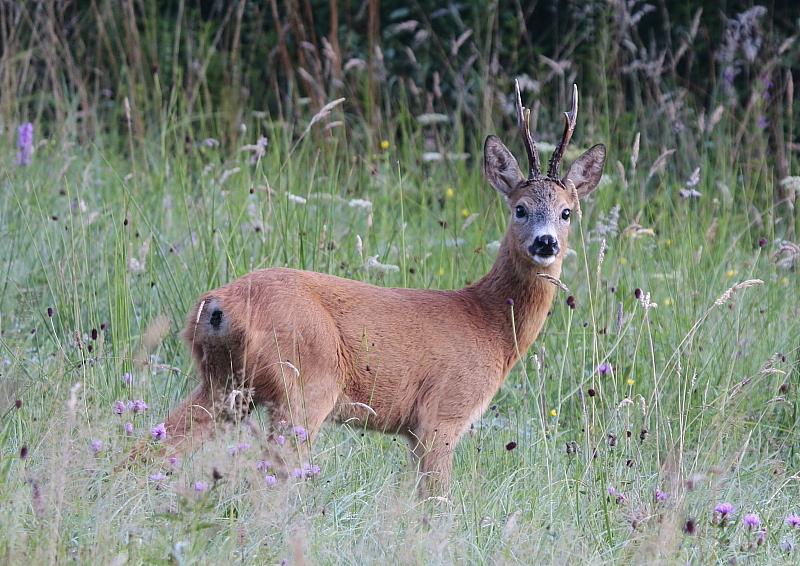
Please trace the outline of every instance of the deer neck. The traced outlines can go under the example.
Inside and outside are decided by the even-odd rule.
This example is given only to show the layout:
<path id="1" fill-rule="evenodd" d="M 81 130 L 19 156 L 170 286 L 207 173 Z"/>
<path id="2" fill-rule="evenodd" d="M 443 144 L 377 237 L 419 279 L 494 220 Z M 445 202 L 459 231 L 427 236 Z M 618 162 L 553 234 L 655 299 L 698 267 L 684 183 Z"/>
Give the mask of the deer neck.
<path id="1" fill-rule="evenodd" d="M 482 307 L 484 316 L 502 330 L 503 343 L 510 364 L 515 363 L 518 357 L 517 353 L 523 354 L 536 338 L 544 323 L 551 305 L 556 285 L 539 275 L 543 274 L 557 278 L 560 274 L 562 260 L 560 257 L 552 264 L 546 267 L 536 266 L 515 255 L 505 236 L 499 250 L 498 256 L 489 272 L 478 281 L 463 290 Z M 513 325 L 511 317 L 513 309 Z M 513 307 L 508 299 L 513 301 Z"/>

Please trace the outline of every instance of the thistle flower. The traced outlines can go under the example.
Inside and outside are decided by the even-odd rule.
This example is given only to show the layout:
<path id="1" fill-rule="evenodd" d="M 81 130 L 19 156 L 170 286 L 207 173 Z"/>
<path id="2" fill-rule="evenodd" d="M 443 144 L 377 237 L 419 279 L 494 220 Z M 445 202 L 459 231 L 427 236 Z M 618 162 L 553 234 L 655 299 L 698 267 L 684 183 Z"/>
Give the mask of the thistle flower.
<path id="1" fill-rule="evenodd" d="M 29 164 L 32 151 L 33 131 L 33 125 L 29 122 L 25 122 L 18 127 L 18 136 L 16 145 L 19 148 L 17 153 L 16 160 L 16 165 L 25 165 Z"/>
<path id="2" fill-rule="evenodd" d="M 208 484 L 206 482 L 202 481 L 199 481 L 195 482 L 193 487 L 196 492 L 200 492 L 204 491 L 208 488 Z"/>
<path id="3" fill-rule="evenodd" d="M 256 470 L 266 469 L 270 467 L 271 465 L 269 461 L 263 460 L 261 460 L 256 463 Z"/>
<path id="4" fill-rule="evenodd" d="M 716 507 L 714 507 L 714 511 L 715 511 L 721 515 L 726 516 L 724 515 L 729 515 L 735 511 L 732 504 L 728 503 L 718 503 Z"/>
<path id="5" fill-rule="evenodd" d="M 285 437 L 282 435 L 278 435 L 275 439 L 277 444 L 279 445 L 283 445 L 285 442 Z"/>
<path id="6" fill-rule="evenodd" d="M 127 408 L 131 410 L 136 414 L 140 414 L 141 413 L 148 408 L 145 402 L 137 399 L 138 400 L 128 401 Z"/>
<path id="7" fill-rule="evenodd" d="M 658 501 L 665 501 L 668 499 L 669 493 L 661 491 L 660 489 L 656 488 L 654 491 L 655 500 Z"/>
<path id="8" fill-rule="evenodd" d="M 133 424 L 130 422 L 126 422 L 124 425 L 125 432 L 129 434 L 133 432 Z"/>
<path id="9" fill-rule="evenodd" d="M 158 441 L 166 439 L 167 434 L 164 423 L 160 423 L 154 427 L 151 431 L 151 435 L 152 435 L 154 439 Z"/>
<path id="10" fill-rule="evenodd" d="M 611 370 L 611 365 L 605 362 L 600 364 L 597 368 L 598 373 L 605 374 L 610 372 Z"/>
<path id="11" fill-rule="evenodd" d="M 132 380 L 132 375 L 127 372 L 122 375 L 120 379 L 126 384 L 131 384 Z"/>
<path id="12" fill-rule="evenodd" d="M 169 476 L 167 476 L 160 472 L 148 476 L 151 481 L 155 481 L 156 482 L 165 480 Z"/>
<path id="13" fill-rule="evenodd" d="M 276 476 L 272 475 L 266 475 L 264 479 L 265 483 L 269 486 L 273 486 L 277 483 L 277 479 Z"/>
<path id="14" fill-rule="evenodd" d="M 171 465 L 176 466 L 178 462 L 178 458 L 174 457 L 171 457 L 167 460 L 169 461 Z"/>
<path id="15" fill-rule="evenodd" d="M 800 526 L 800 516 L 794 513 L 791 513 L 786 517 L 785 522 L 787 524 L 791 527 L 794 528 Z"/>
<path id="16" fill-rule="evenodd" d="M 301 426 L 295 426 L 294 428 L 293 426 L 293 431 L 297 438 L 298 438 L 298 442 L 302 443 L 303 442 L 307 439 L 308 435 L 306 430 Z"/>
<path id="17" fill-rule="evenodd" d="M 99 452 L 102 449 L 103 443 L 101 440 L 97 439 L 93 439 L 90 444 L 90 450 L 95 453 Z"/>
<path id="18" fill-rule="evenodd" d="M 743 522 L 747 527 L 751 529 L 761 524 L 761 521 L 757 513 L 746 513 L 743 518 Z"/>
<path id="19" fill-rule="evenodd" d="M 124 402 L 118 400 L 113 403 L 113 410 L 115 414 L 120 415 L 124 411 L 126 407 Z"/>

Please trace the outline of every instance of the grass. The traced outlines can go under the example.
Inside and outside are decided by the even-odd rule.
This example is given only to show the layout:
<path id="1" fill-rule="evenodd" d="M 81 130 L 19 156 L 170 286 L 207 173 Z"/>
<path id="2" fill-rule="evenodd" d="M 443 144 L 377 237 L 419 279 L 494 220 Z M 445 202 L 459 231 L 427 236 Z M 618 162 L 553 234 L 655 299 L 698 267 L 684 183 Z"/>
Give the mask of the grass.
<path id="1" fill-rule="evenodd" d="M 424 126 L 414 116 L 423 96 L 405 93 L 402 80 L 377 95 L 362 75 L 346 84 L 347 103 L 332 109 L 333 128 L 296 99 L 285 113 L 253 112 L 233 96 L 231 113 L 213 109 L 220 92 L 205 78 L 171 90 L 163 105 L 140 101 L 167 96 L 143 64 L 126 76 L 139 101 L 129 121 L 120 100 L 79 111 L 67 88 L 51 93 L 52 109 L 33 93 L 46 87 L 34 73 L 27 74 L 35 147 L 29 164 L 17 166 L 11 137 L 0 143 L 0 559 L 3 563 L 156 564 L 282 563 L 523 564 L 796 563 L 798 535 L 784 519 L 797 508 L 800 296 L 796 261 L 781 243 L 795 240 L 797 212 L 778 200 L 775 148 L 795 140 L 793 99 L 754 80 L 736 100 L 720 85 L 702 104 L 677 87 L 678 75 L 641 78 L 649 96 L 629 107 L 618 61 L 587 61 L 583 75 L 601 88 L 581 88 L 581 117 L 567 162 L 596 141 L 609 145 L 604 182 L 583 206 L 583 219 L 574 223 L 561 279 L 571 291 L 557 294 L 542 333 L 455 452 L 453 489 L 446 500 L 418 500 L 400 439 L 345 426 L 326 426 L 312 447 L 319 476 L 270 485 L 258 469 L 267 412 L 165 468 L 142 465 L 116 472 L 117 463 L 194 384 L 190 356 L 176 335 L 197 294 L 256 268 L 279 265 L 315 270 L 383 285 L 447 289 L 462 286 L 485 274 L 494 259 L 508 213 L 481 173 L 480 142 L 494 132 L 521 158 L 523 146 L 503 115 L 477 112 L 505 90 L 496 76 L 484 91 L 489 55 L 478 57 L 477 72 L 449 69 L 470 118 Z M 556 129 L 563 77 L 543 78 L 539 132 Z M 181 37 L 203 46 L 202 65 L 217 69 L 214 46 L 223 34 L 185 28 Z M 61 72 L 47 49 L 11 39 L 15 52 L 44 57 L 49 76 Z M 491 53 L 492 25 L 459 52 Z M 468 160 L 424 161 L 421 154 L 431 150 L 471 154 Z M 139 399 L 150 407 L 142 413 L 113 411 L 114 402 Z M 578 47 L 582 34 L 564 34 L 565 53 Z M 373 125 L 373 96 L 388 101 Z M 742 63 L 737 88 L 758 66 Z M 369 257 L 398 270 L 364 269 Z M 598 35 L 608 43 L 615 31 L 600 21 Z M 101 5 L 97 19 L 112 20 L 113 5 Z M 790 152 L 778 168 L 792 173 L 796 163 Z M 262 155 L 250 147 L 263 135 L 268 142 Z M 478 115 L 491 131 L 469 131 Z M 81 75 L 76 56 L 63 76 Z M 762 524 L 750 528 L 743 521 L 756 512 Z M 714 508 L 725 501 L 736 509 L 723 515 Z M 778 77 L 780 59 L 767 65 Z M 8 57 L 4 73 L 21 60 Z M 702 196 L 680 197 L 689 188 Z M 220 146 L 203 138 L 217 134 Z"/>

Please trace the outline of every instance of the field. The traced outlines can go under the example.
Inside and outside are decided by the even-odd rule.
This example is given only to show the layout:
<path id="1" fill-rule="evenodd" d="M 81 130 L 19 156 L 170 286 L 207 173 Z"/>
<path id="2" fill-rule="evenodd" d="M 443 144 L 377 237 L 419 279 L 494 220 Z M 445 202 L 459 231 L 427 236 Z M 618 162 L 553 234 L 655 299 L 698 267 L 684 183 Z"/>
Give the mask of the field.
<path id="1" fill-rule="evenodd" d="M 797 130 L 791 69 L 781 65 L 798 47 L 777 41 L 769 80 L 757 74 L 758 62 L 741 63 L 736 101 L 721 83 L 704 98 L 676 103 L 678 72 L 642 86 L 654 96 L 631 107 L 610 76 L 575 80 L 582 96 L 577 129 L 565 163 L 598 141 L 610 148 L 603 179 L 573 225 L 561 279 L 570 293 L 558 291 L 543 331 L 455 452 L 452 490 L 445 497 L 417 498 L 417 477 L 398 438 L 350 426 L 326 425 L 310 450 L 319 472 L 274 484 L 260 465 L 268 410 L 259 407 L 250 421 L 172 463 L 116 467 L 137 439 L 145 438 L 195 382 L 189 353 L 177 334 L 196 295 L 258 267 L 289 266 L 390 286 L 449 289 L 472 283 L 490 268 L 510 213 L 482 173 L 482 140 L 496 133 L 524 164 L 523 143 L 498 99 L 511 94 L 513 75 L 493 78 L 495 102 L 480 120 L 418 110 L 413 94 L 375 87 L 384 103 L 379 123 L 368 117 L 372 85 L 324 98 L 325 107 L 307 99 L 283 114 L 243 103 L 235 112 L 194 107 L 201 119 L 183 119 L 191 95 L 173 88 L 161 107 L 133 106 L 121 96 L 111 119 L 98 109 L 92 127 L 65 101 L 60 118 L 30 102 L 28 115 L 4 111 L 0 171 L 0 561 L 7 564 L 730 564 L 797 564 L 800 540 L 800 414 L 800 299 L 797 194 Z M 550 74 L 540 93 L 524 90 L 526 106 L 539 99 L 537 140 L 547 160 L 565 109 L 566 77 Z M 31 143 L 17 137 L 24 122 L 32 123 Z M 492 43 L 478 30 L 470 41 Z"/>

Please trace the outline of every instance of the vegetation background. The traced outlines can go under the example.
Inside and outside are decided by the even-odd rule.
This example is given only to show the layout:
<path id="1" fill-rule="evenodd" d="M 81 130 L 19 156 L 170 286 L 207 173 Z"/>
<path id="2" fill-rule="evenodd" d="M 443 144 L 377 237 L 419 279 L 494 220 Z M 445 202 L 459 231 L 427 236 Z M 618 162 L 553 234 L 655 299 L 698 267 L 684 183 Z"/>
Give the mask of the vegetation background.
<path id="1" fill-rule="evenodd" d="M 4 564 L 385 563 L 777 564 L 798 562 L 798 363 L 800 359 L 800 302 L 797 194 L 800 141 L 795 85 L 800 69 L 800 4 L 787 0 L 767 4 L 614 0 L 590 2 L 303 0 L 171 1 L 0 1 L 0 525 L 0 555 Z M 254 413 L 253 423 L 170 465 L 113 469 L 136 438 L 146 437 L 193 382 L 189 356 L 175 334 L 196 295 L 256 267 L 280 265 L 317 270 L 386 285 L 452 289 L 479 278 L 491 264 L 508 214 L 481 174 L 482 140 L 493 132 L 521 155 L 511 98 L 514 80 L 519 78 L 541 151 L 558 136 L 572 83 L 580 87 L 580 112 L 572 152 L 602 141 L 610 149 L 604 180 L 575 224 L 562 278 L 574 298 L 557 297 L 543 333 L 497 395 L 496 402 L 457 448 L 453 490 L 447 500 L 417 501 L 414 476 L 396 439 L 343 426 L 325 429 L 313 446 L 314 474 L 274 486 L 259 456 L 265 410 Z"/>

